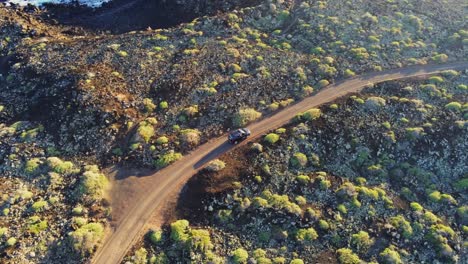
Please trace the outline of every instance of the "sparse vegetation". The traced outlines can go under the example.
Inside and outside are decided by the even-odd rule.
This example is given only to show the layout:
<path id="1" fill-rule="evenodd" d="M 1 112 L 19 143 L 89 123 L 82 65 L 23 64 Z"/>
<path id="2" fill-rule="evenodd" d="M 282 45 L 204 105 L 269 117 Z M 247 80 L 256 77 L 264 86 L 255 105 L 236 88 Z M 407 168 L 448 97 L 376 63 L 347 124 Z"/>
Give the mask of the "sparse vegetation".
<path id="1" fill-rule="evenodd" d="M 262 114 L 254 109 L 250 108 L 246 108 L 244 109 L 240 109 L 238 113 L 234 116 L 233 121 L 233 125 L 237 127 L 242 127 L 255 120 L 261 117 L 263 115 Z"/>
<path id="2" fill-rule="evenodd" d="M 127 171 L 137 170 L 136 176 L 167 167 L 198 146 L 237 127 L 244 127 L 268 114 L 282 110 L 342 79 L 368 73 L 413 66 L 416 73 L 421 65 L 465 60 L 468 41 L 463 4 L 458 0 L 441 3 L 434 1 L 345 1 L 339 0 L 305 1 L 197 1 L 187 0 L 182 4 L 166 0 L 171 20 L 194 19 L 166 29 L 155 29 L 144 16 L 128 19 L 145 0 L 123 8 L 117 2 L 87 14 L 84 22 L 81 8 L 68 11 L 70 7 L 48 7 L 44 9 L 18 6 L 0 8 L 0 191 L 0 263 L 87 263 L 100 244 L 108 220 L 122 208 L 135 206 L 137 199 L 122 192 L 152 182 L 151 177 L 126 177 Z M 134 245 L 123 261 L 134 263 L 316 263 L 329 262 L 352 263 L 456 263 L 465 259 L 468 224 L 466 159 L 467 105 L 467 77 L 465 71 L 449 70 L 424 79 L 369 84 L 361 93 L 303 112 L 283 127 L 272 131 L 252 144 L 243 144 L 209 164 L 190 181 L 179 199 L 175 213 L 166 219 L 188 219 L 166 224 Z M 108 207 L 109 182 L 105 173 L 117 171 L 117 180 L 125 176 L 125 188 L 115 188 L 115 200 L 117 211 Z M 63 23 L 71 13 L 75 23 Z M 141 13 L 150 12 L 151 3 Z"/>

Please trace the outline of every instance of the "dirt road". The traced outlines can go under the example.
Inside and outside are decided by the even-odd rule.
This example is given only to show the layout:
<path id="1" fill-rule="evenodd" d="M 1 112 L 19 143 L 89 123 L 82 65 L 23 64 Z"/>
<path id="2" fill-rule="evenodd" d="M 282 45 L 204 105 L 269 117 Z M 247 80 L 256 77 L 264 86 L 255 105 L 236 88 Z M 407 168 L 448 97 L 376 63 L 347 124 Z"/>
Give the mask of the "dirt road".
<path id="1" fill-rule="evenodd" d="M 170 166 L 153 174 L 148 173 L 146 177 L 126 177 L 115 181 L 113 192 L 113 197 L 117 198 L 114 203 L 122 208 L 112 208 L 123 213 L 121 218 L 115 223 L 113 231 L 109 235 L 105 242 L 95 255 L 92 262 L 98 264 L 110 264 L 119 263 L 132 245 L 139 237 L 140 233 L 156 208 L 172 193 L 181 191 L 177 188 L 181 182 L 186 181 L 195 174 L 204 164 L 234 147 L 226 143 L 226 137 L 224 136 L 209 141 Z M 316 94 L 286 108 L 275 114 L 249 126 L 252 134 L 248 141 L 254 140 L 269 131 L 289 122 L 296 114 L 332 101 L 347 94 L 358 92 L 370 83 L 374 84 L 389 80 L 394 80 L 436 73 L 444 70 L 453 69 L 459 70 L 468 68 L 468 62 L 460 62 L 437 65 L 416 66 L 368 74 L 345 80 L 329 86 Z M 135 188 L 136 197 L 119 197 L 119 188 Z M 138 201 L 124 206 L 126 199 Z"/>

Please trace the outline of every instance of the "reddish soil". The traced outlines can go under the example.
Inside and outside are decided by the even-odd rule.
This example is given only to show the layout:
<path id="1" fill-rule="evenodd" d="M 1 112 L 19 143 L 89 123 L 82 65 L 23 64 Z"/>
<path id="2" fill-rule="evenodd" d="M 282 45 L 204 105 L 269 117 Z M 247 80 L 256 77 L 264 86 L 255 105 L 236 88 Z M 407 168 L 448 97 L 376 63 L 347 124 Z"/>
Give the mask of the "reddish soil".
<path id="1" fill-rule="evenodd" d="M 338 262 L 337 256 L 334 251 L 327 250 L 326 251 L 322 251 L 318 256 L 314 262 L 314 263 L 321 264 L 325 263 L 330 264 L 337 264 Z"/>

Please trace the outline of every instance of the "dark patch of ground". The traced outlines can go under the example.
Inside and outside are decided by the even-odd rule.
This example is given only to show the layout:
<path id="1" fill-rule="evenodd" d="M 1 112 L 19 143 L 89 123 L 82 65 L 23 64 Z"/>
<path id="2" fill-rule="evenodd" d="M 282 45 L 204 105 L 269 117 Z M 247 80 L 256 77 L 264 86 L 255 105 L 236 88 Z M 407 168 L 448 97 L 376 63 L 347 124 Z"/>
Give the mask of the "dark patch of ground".
<path id="1" fill-rule="evenodd" d="M 235 9 L 260 4 L 260 0 L 251 1 L 243 0 L 191 0 L 177 1 L 155 0 L 116 0 L 105 4 L 101 7 L 96 9 L 78 5 L 47 5 L 48 12 L 43 15 L 57 21 L 61 24 L 77 26 L 89 29 L 103 31 L 110 31 L 114 33 L 121 33 L 136 30 L 144 29 L 148 27 L 155 28 L 169 28 L 179 24 L 189 22 L 198 17 L 210 15 Z"/>

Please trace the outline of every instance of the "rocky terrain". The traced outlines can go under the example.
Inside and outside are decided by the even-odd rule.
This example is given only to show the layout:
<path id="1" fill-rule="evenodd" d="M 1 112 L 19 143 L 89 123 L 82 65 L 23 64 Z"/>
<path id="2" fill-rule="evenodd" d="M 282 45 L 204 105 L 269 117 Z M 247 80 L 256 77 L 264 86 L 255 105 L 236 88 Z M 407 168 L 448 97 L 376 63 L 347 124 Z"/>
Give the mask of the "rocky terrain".
<path id="1" fill-rule="evenodd" d="M 178 206 L 180 219 L 166 228 L 149 232 L 143 244 L 127 258 L 135 264 L 145 258 L 153 263 L 363 263 L 463 263 L 466 258 L 467 210 L 466 184 L 468 156 L 464 153 L 468 143 L 466 74 L 449 71 L 425 80 L 383 83 L 364 92 L 300 114 L 291 124 L 272 132 L 259 141 L 224 155 L 213 162 L 189 182 Z"/>
<path id="2" fill-rule="evenodd" d="M 462 60 L 466 59 L 467 35 L 463 1 L 370 1 L 366 0 L 292 1 L 277 0 L 271 1 L 124 1 L 117 0 L 94 10 L 84 7 L 57 6 L 37 7 L 0 6 L 0 171 L 2 196 L 0 202 L 0 260 L 9 263 L 80 263 L 91 256 L 105 232 L 106 218 L 112 213 L 107 200 L 109 184 L 102 170 L 116 165 L 157 170 L 168 165 L 207 140 L 279 110 L 314 93 L 332 82 L 362 73 L 404 66 Z M 462 179 L 464 154 L 461 147 L 466 141 L 463 111 L 466 100 L 466 76 L 462 73 L 452 75 L 448 73 L 439 80 L 414 84 L 425 88 L 403 89 L 400 84 L 386 84 L 371 92 L 375 98 L 347 98 L 348 113 L 341 108 L 324 110 L 337 112 L 329 120 L 319 119 L 324 124 L 331 122 L 324 131 L 304 128 L 302 143 L 294 135 L 292 126 L 268 140 L 286 144 L 286 134 L 291 141 L 287 145 L 264 147 L 262 154 L 253 156 L 257 162 L 283 162 L 301 148 L 310 162 L 318 156 L 320 167 L 311 167 L 301 173 L 312 179 L 319 177 L 316 171 L 325 171 L 324 180 L 331 175 L 329 191 L 312 188 L 289 197 L 295 204 L 297 195 L 322 201 L 316 210 L 333 210 L 326 217 L 338 222 L 329 224 L 344 236 L 360 230 L 368 220 L 356 217 L 355 227 L 345 232 L 338 226 L 346 217 L 336 221 L 334 211 L 339 203 L 348 208 L 345 198 L 333 194 L 348 180 L 357 194 L 360 186 L 371 188 L 387 183 L 382 189 L 393 199 L 406 187 L 421 199 L 423 193 L 438 191 L 444 202 L 449 194 L 458 203 L 452 207 L 406 198 L 406 204 L 416 201 L 442 219 L 455 219 L 456 205 L 463 213 L 463 192 L 441 186 Z M 218 220 L 195 218 L 190 223 L 207 227 L 217 248 L 208 247 L 214 259 L 230 255 L 232 247 L 243 247 L 251 253 L 257 246 L 265 248 L 268 243 L 246 239 L 235 232 L 252 232 L 229 227 L 229 220 L 218 226 Z M 251 185 L 221 194 L 227 200 L 223 206 L 209 199 L 203 201 L 211 210 L 232 209 L 238 197 L 253 199 L 252 194 L 263 200 L 276 199 L 260 192 L 269 188 L 271 195 L 301 190 L 295 183 L 298 171 L 283 171 L 288 184 L 271 183 L 260 173 L 259 186 Z M 320 248 L 348 247 L 344 242 L 327 240 L 319 229 L 318 240 L 307 245 L 294 245 L 284 256 L 293 260 L 305 248 L 309 248 L 305 260 L 315 260 Z M 443 223 L 454 230 L 454 237 L 442 236 L 449 254 L 438 259 L 455 261 L 461 257 L 463 227 Z M 345 151 L 362 151 L 362 168 L 345 158 L 356 159 L 333 146 L 324 146 L 335 136 L 350 146 Z M 317 228 L 313 223 L 305 224 L 307 206 L 300 204 L 301 213 L 287 229 L 293 235 L 298 229 Z M 180 255 L 170 239 L 161 244 L 145 247 L 151 252 L 173 246 L 181 261 L 188 259 L 189 250 Z M 396 211 L 386 212 L 385 201 L 376 210 L 376 217 L 397 216 Z M 394 234 L 384 244 L 409 249 Z M 379 249 L 358 255 L 365 260 L 378 260 Z M 416 107 L 418 111 L 398 116 L 417 104 L 403 100 L 407 97 L 422 101 Z M 381 123 L 388 121 L 390 128 L 372 127 L 366 117 Z M 250 223 L 270 218 L 249 219 L 247 209 L 237 216 Z M 415 175 L 404 182 L 396 184 L 394 175 Z M 257 164 L 246 162 L 246 175 L 257 171 Z M 370 235 L 383 234 L 383 228 L 376 224 L 373 231 L 366 230 Z M 423 249 L 413 261 L 431 259 Z M 409 135 L 401 146 L 394 142 L 404 132 Z M 389 141 L 382 151 L 372 148 L 382 145 L 384 135 Z M 247 180 L 245 174 L 232 169 L 232 175 Z M 427 158 L 417 156 L 433 151 L 441 154 Z M 206 241 L 206 231 L 191 230 Z M 155 8 L 160 8 L 160 16 L 147 16 Z M 353 138 L 341 132 L 363 132 Z M 368 183 L 357 183 L 358 175 L 366 178 Z M 410 218 L 419 224 L 417 211 Z M 311 111 L 304 118 L 312 118 L 317 114 Z M 376 174 L 376 178 L 367 178 L 364 173 Z M 445 108 L 450 100 L 459 104 Z M 204 253 L 194 258 L 212 258 Z M 394 123 L 409 125 L 393 128 Z M 178 259 L 166 251 L 170 260 Z M 401 103 L 391 96 L 403 97 Z M 452 142 L 453 149 L 443 144 Z"/>

